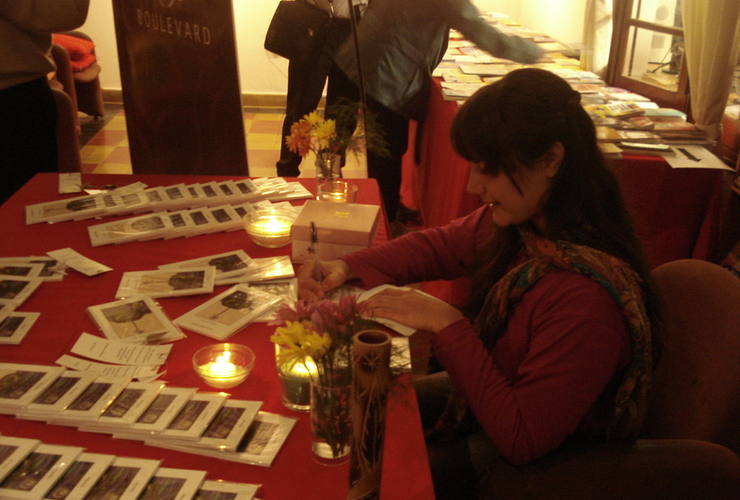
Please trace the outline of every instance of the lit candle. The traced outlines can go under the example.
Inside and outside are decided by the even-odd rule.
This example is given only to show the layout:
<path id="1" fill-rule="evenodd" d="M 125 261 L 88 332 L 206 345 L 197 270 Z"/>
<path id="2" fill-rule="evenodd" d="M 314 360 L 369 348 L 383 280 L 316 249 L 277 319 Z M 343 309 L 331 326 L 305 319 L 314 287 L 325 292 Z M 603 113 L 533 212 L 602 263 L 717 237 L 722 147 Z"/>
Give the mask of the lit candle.
<path id="1" fill-rule="evenodd" d="M 207 384 L 213 387 L 220 388 L 228 388 L 237 385 L 247 378 L 248 373 L 247 369 L 234 363 L 231 358 L 231 351 L 226 350 L 214 360 L 198 367 L 198 372 Z"/>
<path id="2" fill-rule="evenodd" d="M 206 365 L 206 370 L 211 377 L 218 378 L 233 377 L 237 371 L 236 365 L 229 361 L 231 355 L 231 351 L 225 351 L 223 354 L 219 355 L 216 361 Z"/>
<path id="3" fill-rule="evenodd" d="M 298 362 L 291 360 L 278 367 L 278 374 L 281 385 L 282 399 L 285 406 L 290 409 L 301 411 L 308 411 L 310 400 L 310 394 L 309 390 L 311 377 L 317 373 L 317 369 L 315 364 L 311 358 L 306 359 Z"/>
<path id="4" fill-rule="evenodd" d="M 286 245 L 290 242 L 290 232 L 293 219 L 287 216 L 275 215 L 266 215 L 262 216 L 257 216 L 251 219 L 246 219 L 245 228 L 247 232 L 255 243 L 261 246 L 270 248 L 274 248 Z"/>

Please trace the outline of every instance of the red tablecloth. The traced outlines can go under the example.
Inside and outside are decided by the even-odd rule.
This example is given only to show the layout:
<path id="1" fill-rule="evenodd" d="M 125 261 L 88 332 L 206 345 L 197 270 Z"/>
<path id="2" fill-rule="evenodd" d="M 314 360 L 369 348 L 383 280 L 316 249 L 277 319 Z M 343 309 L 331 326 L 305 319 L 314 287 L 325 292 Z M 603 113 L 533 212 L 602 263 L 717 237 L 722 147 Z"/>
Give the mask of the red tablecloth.
<path id="1" fill-rule="evenodd" d="M 287 254 L 290 247 L 266 249 L 257 246 L 241 231 L 173 240 L 128 243 L 115 246 L 91 247 L 86 228 L 102 220 L 25 225 L 25 205 L 57 200 L 57 175 L 40 173 L 0 208 L 0 226 L 2 230 L 1 257 L 43 255 L 49 251 L 69 247 L 115 270 L 95 277 L 87 277 L 70 270 L 62 282 L 44 283 L 18 310 L 40 312 L 41 316 L 19 346 L 0 346 L 0 362 L 52 365 L 59 356 L 67 353 L 82 332 L 99 333 L 85 311 L 86 307 L 113 301 L 122 272 L 153 269 L 162 264 L 243 248 L 252 258 Z M 268 338 L 274 328 L 255 322 L 228 339 L 251 347 L 257 355 L 255 368 L 246 382 L 228 391 L 234 399 L 263 401 L 263 410 L 297 418 L 297 423 L 271 467 L 265 468 L 150 447 L 134 441 L 114 439 L 106 435 L 81 432 L 71 428 L 15 419 L 11 416 L 0 416 L 0 432 L 5 435 L 37 438 L 47 443 L 83 446 L 92 452 L 162 460 L 165 467 L 208 470 L 207 478 L 262 484 L 258 497 L 266 500 L 298 498 L 327 500 L 346 498 L 349 466 L 325 467 L 311 460 L 308 414 L 292 412 L 281 404 L 274 362 L 274 348 Z M 382 499 L 429 499 L 434 498 L 416 400 L 406 377 L 390 398 L 383 470 Z M 166 367 L 165 380 L 169 385 L 211 391 L 192 370 L 191 357 L 196 350 L 216 341 L 187 331 L 188 338 L 174 342 Z M 106 175 L 84 175 L 82 181 L 95 185 L 141 181 L 151 186 L 224 180 L 230 177 L 143 175 L 124 176 Z M 203 302 L 204 297 L 178 297 L 157 300 L 171 319 Z M 378 204 L 380 199 L 376 181 L 358 179 L 358 203 Z M 387 225 L 383 222 L 377 240 L 387 240 Z M 314 179 L 300 180 L 313 191 Z"/>
<path id="2" fill-rule="evenodd" d="M 634 219 L 637 233 L 645 245 L 648 256 L 653 267 L 680 258 L 716 259 L 721 213 L 721 203 L 724 174 L 723 170 L 697 169 L 673 169 L 662 157 L 648 156 L 626 156 L 614 163 L 629 211 Z M 424 124 L 418 128 L 412 123 L 410 144 L 414 144 L 415 136 L 419 134 L 418 159 L 412 147 L 404 158 L 402 196 L 405 205 L 420 211 L 424 225 L 428 227 L 442 226 L 455 218 L 465 215 L 481 205 L 480 199 L 466 192 L 469 165 L 453 151 L 449 136 L 452 119 L 458 107 L 458 102 L 443 100 L 440 83 L 436 79 L 431 91 L 429 108 Z"/>

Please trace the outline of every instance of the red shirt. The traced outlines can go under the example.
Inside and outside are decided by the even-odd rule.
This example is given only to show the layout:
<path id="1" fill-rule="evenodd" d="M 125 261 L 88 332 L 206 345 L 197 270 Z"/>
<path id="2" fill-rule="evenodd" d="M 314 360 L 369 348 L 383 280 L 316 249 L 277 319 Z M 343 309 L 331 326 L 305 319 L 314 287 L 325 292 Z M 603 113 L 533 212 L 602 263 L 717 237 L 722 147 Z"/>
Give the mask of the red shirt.
<path id="1" fill-rule="evenodd" d="M 620 372 L 630 361 L 629 335 L 620 308 L 601 285 L 582 275 L 566 271 L 555 271 L 544 276 L 525 294 L 510 315 L 505 332 L 490 351 L 484 347 L 477 332 L 469 321 L 461 320 L 436 333 L 432 342 L 434 354 L 462 394 L 484 430 L 502 455 L 514 464 L 528 463 L 555 448 L 576 431 L 591 433 L 603 431 L 614 409 L 614 400 Z M 379 246 L 369 248 L 343 258 L 368 288 L 390 282 L 399 285 L 435 279 L 452 279 L 472 274 L 476 246 L 490 233 L 492 222 L 486 206 L 443 227 L 412 233 Z"/>

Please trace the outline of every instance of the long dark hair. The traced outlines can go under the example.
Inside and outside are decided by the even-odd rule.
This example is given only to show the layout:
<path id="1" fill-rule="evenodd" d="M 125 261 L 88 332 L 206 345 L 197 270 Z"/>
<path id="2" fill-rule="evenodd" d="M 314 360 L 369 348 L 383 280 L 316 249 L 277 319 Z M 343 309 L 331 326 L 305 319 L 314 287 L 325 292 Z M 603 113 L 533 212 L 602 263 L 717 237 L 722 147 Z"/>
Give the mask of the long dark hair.
<path id="1" fill-rule="evenodd" d="M 548 71 L 532 68 L 511 71 L 503 79 L 478 91 L 463 104 L 456 114 L 451 127 L 451 143 L 458 154 L 469 161 L 483 164 L 483 174 L 493 175 L 504 174 L 517 186 L 517 170 L 523 165 L 525 169 L 546 153 L 556 141 L 564 146 L 564 156 L 542 209 L 546 222 L 545 237 L 585 245 L 617 257 L 629 264 L 643 280 L 643 290 L 650 319 L 658 323 L 657 300 L 650 283 L 649 269 L 615 176 L 607 164 L 598 146 L 593 122 L 580 104 L 580 94 L 561 78 Z M 489 245 L 480 255 L 480 271 L 474 276 L 467 313 L 474 316 L 479 312 L 492 285 L 503 276 L 521 249 L 518 227 L 509 226 L 496 231 Z"/>

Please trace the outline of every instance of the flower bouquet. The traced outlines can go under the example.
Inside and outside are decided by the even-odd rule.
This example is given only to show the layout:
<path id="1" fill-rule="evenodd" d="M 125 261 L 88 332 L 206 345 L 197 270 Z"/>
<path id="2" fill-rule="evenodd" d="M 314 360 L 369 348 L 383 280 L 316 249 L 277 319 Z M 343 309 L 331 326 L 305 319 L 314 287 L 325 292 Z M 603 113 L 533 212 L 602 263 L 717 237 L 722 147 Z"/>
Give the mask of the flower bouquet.
<path id="1" fill-rule="evenodd" d="M 368 149 L 381 156 L 389 156 L 386 140 L 376 125 L 375 115 L 359 108 L 359 104 L 342 98 L 335 104 L 327 107 L 325 115 L 315 110 L 291 125 L 291 134 L 285 137 L 285 143 L 289 150 L 304 157 L 311 151 L 316 155 L 317 179 L 321 180 L 325 179 L 330 180 L 340 176 L 341 157 L 349 151 L 358 154 Z"/>
<path id="2" fill-rule="evenodd" d="M 292 307 L 284 303 L 276 312 L 277 323 L 285 325 L 277 328 L 270 340 L 280 348 L 277 361 L 278 365 L 303 364 L 310 377 L 310 397 L 311 426 L 313 437 L 312 447 L 316 456 L 328 462 L 344 458 L 348 454 L 351 433 L 349 413 L 350 393 L 353 373 L 352 358 L 353 337 L 357 332 L 378 326 L 376 322 L 362 317 L 364 308 L 355 295 L 344 295 L 336 302 L 325 300 L 309 302 L 300 300 Z"/>

